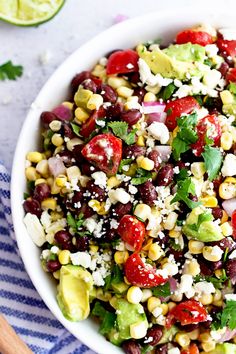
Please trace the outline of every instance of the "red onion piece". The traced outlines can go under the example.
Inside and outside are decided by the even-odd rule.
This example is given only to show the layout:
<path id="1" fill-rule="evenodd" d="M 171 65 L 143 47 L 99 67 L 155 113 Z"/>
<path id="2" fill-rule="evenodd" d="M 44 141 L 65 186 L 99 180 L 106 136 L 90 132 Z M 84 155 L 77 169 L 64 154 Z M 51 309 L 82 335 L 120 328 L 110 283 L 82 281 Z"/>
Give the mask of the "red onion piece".
<path id="1" fill-rule="evenodd" d="M 158 122 L 165 123 L 167 115 L 165 112 L 161 112 L 163 113 L 154 113 L 148 114 L 147 124 L 149 125 L 153 123 L 154 122 Z"/>
<path id="2" fill-rule="evenodd" d="M 58 106 L 53 109 L 52 112 L 56 115 L 59 120 L 64 121 L 69 121 L 73 118 L 72 115 L 72 111 L 67 107 L 62 104 Z"/>
<path id="3" fill-rule="evenodd" d="M 172 293 L 173 292 L 177 289 L 177 281 L 172 277 L 168 280 L 170 285 L 170 289 Z"/>
<path id="4" fill-rule="evenodd" d="M 158 151 L 160 155 L 160 157 L 163 162 L 167 162 L 169 160 L 171 153 L 171 146 L 167 145 L 157 145 L 159 146 L 155 146 L 154 149 Z"/>
<path id="5" fill-rule="evenodd" d="M 230 198 L 232 199 L 225 200 L 222 204 L 222 206 L 225 211 L 228 215 L 229 216 L 231 217 L 234 210 L 236 210 L 236 198 Z"/>
<path id="6" fill-rule="evenodd" d="M 166 105 L 164 103 L 156 102 L 143 102 L 142 105 L 143 109 L 143 113 L 146 114 L 156 113 L 160 113 L 164 112 Z"/>
<path id="7" fill-rule="evenodd" d="M 61 158 L 59 157 L 52 157 L 48 159 L 48 164 L 50 173 L 55 177 L 56 177 L 61 174 L 66 174 L 66 168 Z"/>
<path id="8" fill-rule="evenodd" d="M 228 341 L 232 339 L 236 334 L 236 329 L 232 330 L 231 330 L 228 328 L 226 328 L 226 331 L 222 334 L 220 338 L 215 341 L 219 343 L 220 343 Z"/>

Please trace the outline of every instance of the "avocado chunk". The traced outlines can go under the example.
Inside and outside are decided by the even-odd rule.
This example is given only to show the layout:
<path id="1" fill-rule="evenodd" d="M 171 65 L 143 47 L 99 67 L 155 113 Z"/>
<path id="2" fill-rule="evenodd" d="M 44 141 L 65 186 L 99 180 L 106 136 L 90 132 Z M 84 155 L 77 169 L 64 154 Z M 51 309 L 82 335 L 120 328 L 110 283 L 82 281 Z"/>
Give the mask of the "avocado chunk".
<path id="1" fill-rule="evenodd" d="M 85 109 L 87 109 L 87 104 L 92 95 L 92 92 L 90 90 L 84 89 L 81 87 L 79 87 L 79 88 L 75 94 L 74 96 L 74 100 L 77 106 L 81 107 Z"/>
<path id="2" fill-rule="evenodd" d="M 124 282 L 119 282 L 121 283 L 113 283 L 111 284 L 112 288 L 113 289 L 115 293 L 119 294 L 123 294 L 128 290 L 129 286 Z"/>
<path id="3" fill-rule="evenodd" d="M 213 218 L 212 214 L 204 210 L 199 207 L 193 209 L 187 218 L 185 223 L 182 229 L 183 232 L 187 237 L 196 239 L 203 242 L 211 242 L 218 241 L 224 238 L 220 228 L 213 222 Z"/>
<path id="4" fill-rule="evenodd" d="M 169 342 L 172 341 L 172 340 L 179 330 L 176 326 L 173 326 L 169 329 L 164 328 L 162 337 L 161 340 L 157 343 L 160 344 L 164 344 Z"/>
<path id="5" fill-rule="evenodd" d="M 236 354 L 236 345 L 231 343 L 221 343 L 217 344 L 214 350 L 209 352 L 209 354 Z"/>
<path id="6" fill-rule="evenodd" d="M 130 325 L 137 324 L 143 322 L 146 326 L 148 329 L 148 324 L 145 312 L 144 311 L 143 306 L 140 304 L 132 304 L 127 301 L 128 300 L 122 299 L 117 299 L 116 307 L 117 319 L 117 325 L 120 338 L 124 340 L 129 339 L 131 338 L 130 331 Z"/>
<path id="7" fill-rule="evenodd" d="M 207 70 L 210 68 L 202 63 L 203 59 L 205 56 L 205 50 L 202 46 L 201 49 L 197 48 L 201 46 L 188 44 L 186 45 L 172 45 L 164 50 L 160 50 L 159 48 L 156 48 L 152 51 L 148 51 L 146 47 L 142 46 L 138 46 L 138 53 L 140 57 L 147 63 L 151 70 L 155 74 L 160 74 L 164 77 L 183 80 L 186 79 L 186 74 L 190 74 L 191 76 L 195 76 L 202 77 Z M 197 68 L 200 63 L 201 65 L 201 69 Z M 193 50 L 191 53 L 191 48 Z"/>
<path id="8" fill-rule="evenodd" d="M 124 341 L 120 336 L 119 332 L 114 328 L 113 328 L 108 335 L 108 338 L 111 343 L 117 346 L 120 346 L 123 341 Z"/>
<path id="9" fill-rule="evenodd" d="M 64 316 L 71 321 L 79 321 L 83 320 L 87 318 L 90 312 L 89 296 L 91 291 L 93 287 L 93 280 L 91 275 L 88 271 L 81 267 L 72 265 L 61 266 L 57 298 L 59 306 Z"/>

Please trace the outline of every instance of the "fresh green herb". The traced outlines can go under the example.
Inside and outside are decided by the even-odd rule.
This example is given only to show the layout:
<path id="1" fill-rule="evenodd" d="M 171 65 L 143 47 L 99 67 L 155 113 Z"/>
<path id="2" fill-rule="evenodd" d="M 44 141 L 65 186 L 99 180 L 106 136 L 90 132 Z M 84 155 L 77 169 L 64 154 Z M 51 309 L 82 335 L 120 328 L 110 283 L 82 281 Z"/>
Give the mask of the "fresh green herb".
<path id="1" fill-rule="evenodd" d="M 145 345 L 145 346 L 141 348 L 141 354 L 146 354 L 151 352 L 154 348 L 153 346 L 149 345 Z"/>
<path id="2" fill-rule="evenodd" d="M 194 278 L 194 282 L 206 281 L 212 283 L 216 289 L 222 289 L 224 285 L 224 283 L 229 279 L 224 271 L 223 274 L 219 278 L 212 276 L 206 276 L 198 275 Z"/>
<path id="3" fill-rule="evenodd" d="M 195 143 L 197 141 L 198 137 L 195 127 L 197 123 L 197 117 L 196 113 L 193 113 L 193 114 L 186 116 L 181 117 L 177 120 L 177 124 L 179 128 L 177 135 L 173 140 L 172 146 L 173 150 L 173 156 L 175 160 L 179 160 L 181 154 L 187 151 L 191 148 L 191 144 Z"/>
<path id="4" fill-rule="evenodd" d="M 170 238 L 169 243 L 170 247 L 176 251 L 181 251 L 181 248 L 180 244 L 179 244 L 175 242 L 175 238 Z"/>
<path id="5" fill-rule="evenodd" d="M 188 176 L 188 170 L 185 168 L 183 168 L 183 170 L 182 168 L 178 174 L 177 173 L 175 177 L 177 182 L 181 180 L 185 180 Z"/>
<path id="6" fill-rule="evenodd" d="M 111 273 L 105 279 L 105 284 L 104 289 L 108 291 L 112 284 L 118 284 L 122 282 L 123 280 L 123 274 L 121 268 L 117 265 L 115 264 L 112 268 Z"/>
<path id="7" fill-rule="evenodd" d="M 43 133 L 44 137 L 44 142 L 43 144 L 44 150 L 48 150 L 50 146 L 51 142 L 51 139 L 54 133 L 53 131 L 49 129 L 48 131 L 47 129 L 46 135 L 44 134 Z"/>
<path id="8" fill-rule="evenodd" d="M 33 191 L 35 187 L 35 182 L 33 181 L 28 181 L 27 184 L 27 190 L 28 188 L 29 192 L 33 192 Z"/>
<path id="9" fill-rule="evenodd" d="M 153 295 L 157 297 L 164 297 L 164 298 L 169 296 L 171 295 L 170 284 L 171 283 L 167 282 L 165 284 L 157 286 L 157 287 L 152 288 Z"/>
<path id="10" fill-rule="evenodd" d="M 205 165 L 208 175 L 209 180 L 212 181 L 218 174 L 222 164 L 223 158 L 219 148 L 212 147 L 208 145 L 206 146 L 205 147 L 204 151 L 202 154 L 205 164 Z"/>
<path id="11" fill-rule="evenodd" d="M 167 116 L 170 116 L 172 114 L 172 110 L 173 109 L 169 108 L 166 113 L 167 113 Z"/>
<path id="12" fill-rule="evenodd" d="M 69 211 L 67 214 L 67 222 L 68 224 L 73 230 L 76 234 L 76 236 L 84 237 L 85 236 L 90 236 L 91 234 L 89 231 L 85 230 L 83 230 L 84 223 L 85 221 L 84 216 L 81 212 L 77 218 L 75 218 Z"/>
<path id="13" fill-rule="evenodd" d="M 97 301 L 92 311 L 92 315 L 99 317 L 101 321 L 102 321 L 100 325 L 99 332 L 104 335 L 110 333 L 110 332 L 115 326 L 116 319 L 116 315 L 115 314 L 108 311 L 102 306 L 100 302 Z"/>
<path id="14" fill-rule="evenodd" d="M 57 259 L 57 255 L 53 253 L 50 253 L 49 258 L 48 256 L 48 260 L 55 261 Z"/>
<path id="15" fill-rule="evenodd" d="M 110 127 L 115 135 L 123 140 L 124 140 L 127 145 L 130 145 L 135 143 L 135 135 L 137 131 L 137 129 L 133 129 L 129 134 L 128 131 L 128 125 L 126 122 L 122 122 L 114 121 L 116 122 L 112 122 L 108 123 L 108 127 Z"/>
<path id="16" fill-rule="evenodd" d="M 190 209 L 192 209 L 200 205 L 202 203 L 193 201 L 189 198 L 189 194 L 193 195 L 194 197 L 195 193 L 195 186 L 190 177 L 188 177 L 184 180 L 179 180 L 181 181 L 177 182 L 177 191 L 175 197 L 171 200 L 171 204 L 175 202 L 181 201 L 185 203 Z"/>
<path id="17" fill-rule="evenodd" d="M 206 135 L 205 138 L 205 144 L 208 145 L 212 145 L 214 142 L 214 140 L 210 138 Z"/>
<path id="18" fill-rule="evenodd" d="M 229 91 L 233 94 L 236 94 L 236 84 L 232 82 L 230 82 L 230 84 L 228 86 Z"/>
<path id="19" fill-rule="evenodd" d="M 223 262 L 226 262 L 229 251 L 229 250 L 228 246 L 225 250 L 223 257 Z"/>
<path id="20" fill-rule="evenodd" d="M 172 95 L 175 91 L 176 90 L 176 86 L 172 83 L 169 84 L 169 85 L 165 87 L 161 93 L 160 92 L 159 98 L 161 98 L 165 101 L 167 101 Z"/>
<path id="21" fill-rule="evenodd" d="M 25 200 L 30 197 L 30 194 L 25 192 L 23 194 L 24 201 Z"/>
<path id="22" fill-rule="evenodd" d="M 212 65 L 212 61 L 211 60 L 207 58 L 207 59 L 204 60 L 204 64 L 211 67 Z"/>
<path id="23" fill-rule="evenodd" d="M 4 80 L 8 79 L 11 80 L 15 80 L 18 78 L 16 77 L 21 77 L 23 73 L 23 67 L 20 65 L 15 65 L 11 62 L 13 61 L 7 61 L 7 62 L 1 65 L 0 66 L 0 80 L 4 81 Z"/>
<path id="24" fill-rule="evenodd" d="M 149 180 L 149 179 L 153 177 L 152 176 L 151 172 L 148 171 L 141 168 L 138 168 L 136 171 L 136 176 L 131 179 L 131 183 L 134 185 L 139 185 L 144 183 Z"/>
<path id="25" fill-rule="evenodd" d="M 227 327 L 231 330 L 232 330 L 236 329 L 236 318 L 234 315 L 236 312 L 236 301 L 231 300 L 227 300 L 225 306 L 222 311 L 222 312 L 217 314 L 216 319 L 216 323 L 213 322 L 214 329 L 217 329 Z"/>
<path id="26" fill-rule="evenodd" d="M 200 106 L 203 106 L 203 100 L 201 96 L 199 95 L 195 95 L 194 97 L 198 102 Z"/>
<path id="27" fill-rule="evenodd" d="M 73 123 L 71 123 L 71 126 L 73 131 L 77 136 L 81 136 L 80 133 L 80 128 L 77 124 Z"/>
<path id="28" fill-rule="evenodd" d="M 133 159 L 131 158 L 127 159 L 122 159 L 119 166 L 119 170 L 118 170 L 121 174 L 123 171 L 123 167 L 128 165 L 132 163 Z"/>

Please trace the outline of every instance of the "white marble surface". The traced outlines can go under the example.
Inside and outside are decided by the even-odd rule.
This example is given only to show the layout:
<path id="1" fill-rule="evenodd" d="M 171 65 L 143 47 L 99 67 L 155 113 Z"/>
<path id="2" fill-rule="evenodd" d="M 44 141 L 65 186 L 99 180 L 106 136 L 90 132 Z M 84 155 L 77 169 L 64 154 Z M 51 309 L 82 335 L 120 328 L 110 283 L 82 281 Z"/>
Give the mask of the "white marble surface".
<path id="1" fill-rule="evenodd" d="M 58 65 L 72 52 L 82 44 L 98 33 L 110 26 L 114 23 L 114 19 L 117 14 L 123 14 L 131 17 L 140 15 L 144 13 L 161 10 L 167 8 L 173 11 L 175 7 L 187 6 L 191 6 L 191 0 L 113 0 L 66 0 L 66 4 L 59 14 L 52 20 L 47 23 L 35 28 L 25 28 L 17 27 L 1 22 L 0 23 L 0 41 L 1 45 L 0 56 L 0 64 L 11 59 L 14 63 L 23 65 L 24 69 L 24 75 L 18 81 L 0 81 L 0 160 L 3 160 L 6 167 L 10 170 L 14 151 L 16 143 L 21 127 L 31 103 L 34 99 L 42 86 Z M 205 5 L 213 7 L 224 2 L 218 0 L 198 0 L 198 4 L 204 9 Z M 225 0 L 224 5 L 228 7 L 233 6 L 236 0 Z M 42 59 L 46 57 L 47 63 L 43 64 Z"/>

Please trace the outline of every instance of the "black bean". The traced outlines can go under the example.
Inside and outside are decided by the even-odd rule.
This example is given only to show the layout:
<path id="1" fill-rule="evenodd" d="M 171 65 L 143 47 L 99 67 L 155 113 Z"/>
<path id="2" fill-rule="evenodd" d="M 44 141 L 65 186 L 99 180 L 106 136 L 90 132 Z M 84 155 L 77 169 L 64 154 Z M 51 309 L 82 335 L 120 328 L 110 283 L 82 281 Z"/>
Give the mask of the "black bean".
<path id="1" fill-rule="evenodd" d="M 174 173 L 173 169 L 173 165 L 171 164 L 165 164 L 159 171 L 156 180 L 158 186 L 168 186 L 173 180 Z"/>
<path id="2" fill-rule="evenodd" d="M 36 215 L 38 217 L 40 217 L 42 213 L 41 207 L 39 202 L 37 200 L 30 198 L 28 198 L 28 199 L 24 201 L 23 206 L 26 213 L 30 213 Z"/>
<path id="3" fill-rule="evenodd" d="M 65 230 L 61 230 L 57 232 L 56 233 L 54 236 L 55 241 L 64 249 L 69 249 L 71 246 L 72 235 L 67 231 Z"/>
<path id="4" fill-rule="evenodd" d="M 87 186 L 86 184 L 86 189 L 88 190 L 91 195 L 90 197 L 91 199 L 95 199 L 101 202 L 105 200 L 106 196 L 106 194 L 105 190 L 97 185 L 94 184 L 93 181 L 88 181 Z"/>
<path id="5" fill-rule="evenodd" d="M 142 115 L 140 111 L 141 110 L 135 109 L 131 109 L 126 111 L 121 114 L 121 120 L 125 121 L 126 122 L 131 126 L 135 124 L 141 119 Z"/>
<path id="6" fill-rule="evenodd" d="M 236 283 L 236 259 L 232 259 L 227 261 L 225 266 L 226 270 L 226 273 L 227 275 L 230 279 L 233 285 L 235 285 Z"/>
<path id="7" fill-rule="evenodd" d="M 153 325 L 149 330 L 148 328 L 147 334 L 144 339 L 144 344 L 147 343 L 152 346 L 156 346 L 161 339 L 163 335 L 163 331 L 161 326 L 157 325 Z"/>
<path id="8" fill-rule="evenodd" d="M 129 146 L 125 146 L 123 149 L 123 158 L 126 159 L 131 158 L 135 158 L 141 155 L 145 155 L 146 151 L 146 149 L 145 147 L 141 147 L 136 145 L 133 145 Z"/>
<path id="9" fill-rule="evenodd" d="M 34 198 L 40 202 L 49 197 L 51 192 L 49 185 L 46 183 L 41 183 L 35 186 L 34 194 Z"/>
<path id="10" fill-rule="evenodd" d="M 47 260 L 46 266 L 49 272 L 53 272 L 52 273 L 60 269 L 61 267 L 61 265 L 59 261 L 57 260 L 49 260 L 48 262 Z"/>
<path id="11" fill-rule="evenodd" d="M 157 150 L 153 150 L 148 154 L 148 158 L 154 161 L 154 171 L 158 172 L 157 171 L 159 170 L 160 166 L 160 154 Z"/>
<path id="12" fill-rule="evenodd" d="M 75 246 L 77 251 L 83 251 L 81 252 L 88 250 L 89 246 L 89 238 L 86 236 L 82 236 L 80 237 L 76 237 L 76 242 Z"/>
<path id="13" fill-rule="evenodd" d="M 114 215 L 119 219 L 121 219 L 124 215 L 129 214 L 130 214 L 130 213 L 132 209 L 132 203 L 130 202 L 126 203 L 128 204 L 123 204 L 119 202 L 114 206 L 113 211 Z"/>
<path id="14" fill-rule="evenodd" d="M 129 341 L 125 341 L 122 345 L 122 347 L 125 353 L 128 354 L 141 354 L 141 348 L 138 342 L 137 342 L 133 340 L 127 340 Z"/>
<path id="15" fill-rule="evenodd" d="M 82 85 L 84 89 L 92 91 L 93 93 L 97 93 L 96 92 L 98 88 L 96 84 L 92 79 L 89 78 L 85 80 L 80 84 Z"/>
<path id="16" fill-rule="evenodd" d="M 219 207 L 214 207 L 216 208 L 212 208 L 212 214 L 215 219 L 221 219 L 223 216 L 223 210 Z"/>
<path id="17" fill-rule="evenodd" d="M 45 111 L 41 113 L 40 117 L 41 123 L 44 128 L 48 128 L 49 124 L 54 120 L 57 120 L 57 116 L 53 113 L 49 111 Z"/>
<path id="18" fill-rule="evenodd" d="M 141 198 L 143 202 L 144 203 L 150 205 L 148 206 L 152 206 L 154 205 L 154 201 L 157 200 L 157 192 L 155 188 L 155 187 L 151 181 L 148 181 L 138 186 L 138 188 Z"/>
<path id="19" fill-rule="evenodd" d="M 123 106 L 120 102 L 113 104 L 107 107 L 106 110 L 106 116 L 108 120 L 112 121 L 116 121 L 120 119 L 121 114 L 123 110 Z"/>
<path id="20" fill-rule="evenodd" d="M 103 98 L 105 103 L 106 102 L 110 102 L 114 104 L 117 100 L 117 94 L 115 90 L 110 86 L 105 84 L 101 84 L 98 88 L 98 92 Z"/>

